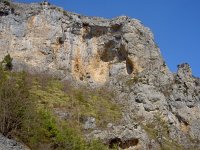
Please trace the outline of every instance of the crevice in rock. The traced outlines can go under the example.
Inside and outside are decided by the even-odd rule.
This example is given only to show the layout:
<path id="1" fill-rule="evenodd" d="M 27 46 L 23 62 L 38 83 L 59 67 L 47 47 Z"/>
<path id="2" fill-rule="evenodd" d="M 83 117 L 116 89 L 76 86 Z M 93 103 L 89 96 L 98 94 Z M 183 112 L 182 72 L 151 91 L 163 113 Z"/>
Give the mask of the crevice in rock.
<path id="1" fill-rule="evenodd" d="M 178 114 L 175 114 L 175 115 L 180 123 L 182 123 L 186 126 L 190 125 L 189 124 L 187 120 Z"/>
<path id="2" fill-rule="evenodd" d="M 117 52 L 117 55 L 120 62 L 123 61 L 125 61 L 128 56 L 128 54 L 126 50 L 124 45 L 121 45 Z"/>
<path id="3" fill-rule="evenodd" d="M 128 58 L 126 60 L 126 66 L 127 72 L 128 74 L 132 74 L 134 69 L 132 61 Z"/>

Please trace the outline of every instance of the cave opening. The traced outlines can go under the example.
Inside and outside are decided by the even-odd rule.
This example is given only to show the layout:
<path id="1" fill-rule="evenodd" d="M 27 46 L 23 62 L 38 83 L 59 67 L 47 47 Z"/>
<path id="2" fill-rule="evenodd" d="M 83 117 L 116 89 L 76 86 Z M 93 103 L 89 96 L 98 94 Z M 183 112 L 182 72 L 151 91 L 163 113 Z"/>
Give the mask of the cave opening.
<path id="1" fill-rule="evenodd" d="M 126 61 L 126 69 L 128 74 L 132 74 L 134 69 L 133 64 L 131 60 L 127 58 Z"/>
<path id="2" fill-rule="evenodd" d="M 113 138 L 115 139 L 111 139 L 109 143 L 109 148 L 114 149 L 112 148 L 119 147 L 120 147 L 120 145 L 122 142 L 120 138 Z"/>
<path id="3" fill-rule="evenodd" d="M 116 55 L 116 50 L 115 52 L 114 47 L 115 43 L 112 41 L 108 41 L 110 42 L 106 43 L 104 48 L 100 55 L 100 59 L 105 62 L 109 62 L 114 60 Z"/>
<path id="4" fill-rule="evenodd" d="M 105 62 L 109 62 L 114 60 L 115 56 L 115 54 L 112 50 L 106 49 L 108 50 L 104 50 L 101 55 L 100 59 Z"/>

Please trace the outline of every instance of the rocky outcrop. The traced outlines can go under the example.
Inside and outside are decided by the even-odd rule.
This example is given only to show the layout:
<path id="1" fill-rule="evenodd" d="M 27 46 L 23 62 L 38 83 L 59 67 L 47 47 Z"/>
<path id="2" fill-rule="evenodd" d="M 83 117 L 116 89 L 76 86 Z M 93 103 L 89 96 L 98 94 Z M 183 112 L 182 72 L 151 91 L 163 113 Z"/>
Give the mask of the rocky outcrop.
<path id="1" fill-rule="evenodd" d="M 28 148 L 21 144 L 13 140 L 7 138 L 0 134 L 0 150 L 30 150 Z"/>
<path id="2" fill-rule="evenodd" d="M 20 71 L 24 70 L 33 73 L 47 73 L 57 77 L 63 80 L 69 80 L 79 85 L 82 84 L 95 88 L 101 86 L 106 86 L 115 91 L 117 97 L 116 101 L 124 106 L 123 113 L 123 118 L 120 125 L 116 125 L 108 124 L 107 129 L 101 130 L 95 126 L 95 118 L 91 118 L 86 122 L 85 129 L 92 129 L 90 133 L 86 133 L 86 138 L 100 138 L 111 147 L 116 144 L 123 149 L 129 148 L 136 149 L 157 149 L 167 143 L 178 143 L 187 149 L 193 147 L 197 149 L 200 148 L 198 141 L 200 140 L 200 131 L 199 127 L 200 123 L 200 79 L 193 77 L 190 66 L 186 64 L 179 65 L 177 74 L 171 73 L 165 63 L 158 47 L 155 43 L 152 32 L 138 20 L 123 16 L 109 20 L 104 18 L 90 17 L 83 16 L 65 11 L 62 9 L 51 5 L 47 3 L 35 4 L 20 4 L 16 3 L 11 6 L 0 3 L 0 57 L 2 60 L 8 52 L 13 58 L 13 71 Z M 165 130 L 167 130 L 167 134 L 164 135 Z M 63 113 L 58 110 L 61 115 Z M 157 121 L 157 125 L 153 124 Z M 159 126 L 162 122 L 163 126 Z M 160 134 L 163 130 L 163 135 Z"/>
<path id="3" fill-rule="evenodd" d="M 108 129 L 103 131 L 101 130 L 95 130 L 88 135 L 88 137 L 89 139 L 94 138 L 98 138 L 104 141 L 110 148 L 114 148 L 116 145 L 123 149 L 129 149 L 127 148 L 136 149 L 148 149 L 148 147 L 146 143 L 150 142 L 147 135 L 141 128 L 137 123 L 132 123 L 134 124 L 131 124 L 115 126 L 111 124 L 108 125 Z"/>
<path id="4" fill-rule="evenodd" d="M 50 5 L 42 4 L 33 4 L 29 5 L 21 4 L 14 4 L 14 12 L 5 16 L 1 16 L 1 25 L 0 29 L 1 33 L 1 58 L 7 53 L 10 53 L 14 59 L 14 70 L 27 70 L 31 72 L 43 72 L 57 75 L 61 78 L 72 78 L 80 82 L 87 82 L 95 84 L 104 84 L 112 77 L 121 75 L 132 76 L 145 70 L 147 70 L 151 72 L 157 68 L 161 68 L 168 73 L 167 67 L 161 67 L 164 63 L 160 54 L 159 48 L 155 45 L 152 34 L 149 29 L 143 26 L 140 21 L 123 16 L 110 20 L 99 18 L 92 18 L 70 13 Z"/>

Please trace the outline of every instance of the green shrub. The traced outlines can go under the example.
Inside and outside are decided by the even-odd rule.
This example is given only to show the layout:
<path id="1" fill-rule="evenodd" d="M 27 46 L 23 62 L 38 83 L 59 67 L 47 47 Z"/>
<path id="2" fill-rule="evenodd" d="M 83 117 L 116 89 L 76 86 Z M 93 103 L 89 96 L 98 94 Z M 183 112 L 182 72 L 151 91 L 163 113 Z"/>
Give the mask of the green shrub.
<path id="1" fill-rule="evenodd" d="M 12 70 L 13 66 L 12 62 L 13 58 L 11 58 L 10 54 L 7 54 L 4 58 L 2 62 L 1 63 L 3 66 L 5 70 Z"/>
<path id="2" fill-rule="evenodd" d="M 62 150 L 107 150 L 107 147 L 99 141 L 92 141 L 91 143 L 87 143 L 81 133 L 74 129 L 68 126 L 67 122 L 62 121 L 58 121 L 56 117 L 49 111 L 42 108 L 39 112 L 39 119 L 38 119 L 34 122 L 32 119 L 31 123 L 31 127 L 29 124 L 28 126 L 23 128 L 24 134 L 21 134 L 20 140 L 22 138 L 24 142 L 29 145 L 29 147 L 33 149 L 34 150 L 43 150 L 42 144 L 43 145 L 49 145 L 49 149 Z"/>
<path id="3" fill-rule="evenodd" d="M 42 150 L 41 146 L 47 144 L 52 149 L 57 149 L 61 150 L 68 149 L 72 150 L 79 149 L 84 149 L 86 143 L 80 133 L 73 129 L 68 127 L 67 123 L 61 121 L 59 122 L 55 116 L 49 111 L 44 108 L 40 108 L 36 118 L 34 120 L 30 120 L 28 121 L 32 124 L 28 124 L 26 121 L 24 124 L 22 134 L 19 135 L 20 139 L 21 139 L 31 148 L 36 150 L 40 149 Z"/>

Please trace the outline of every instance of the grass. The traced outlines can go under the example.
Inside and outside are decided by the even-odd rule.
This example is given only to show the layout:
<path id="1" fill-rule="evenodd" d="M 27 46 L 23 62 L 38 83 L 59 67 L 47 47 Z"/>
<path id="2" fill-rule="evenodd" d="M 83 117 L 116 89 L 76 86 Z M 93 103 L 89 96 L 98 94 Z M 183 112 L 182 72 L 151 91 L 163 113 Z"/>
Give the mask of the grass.
<path id="1" fill-rule="evenodd" d="M 36 80 L 33 87 L 31 91 L 32 96 L 39 100 L 40 104 L 40 105 L 44 105 L 49 107 L 50 108 L 60 108 L 64 111 L 70 113 L 72 117 L 70 121 L 75 122 L 79 121 L 83 118 L 89 117 L 93 117 L 96 118 L 98 127 L 103 127 L 107 125 L 107 123 L 112 122 L 117 122 L 120 120 L 121 116 L 121 110 L 120 106 L 113 102 L 112 98 L 113 94 L 107 91 L 95 90 L 93 90 L 84 88 L 80 88 L 78 89 L 72 86 L 66 87 L 66 84 L 61 83 L 60 81 L 55 79 L 50 79 L 52 80 L 49 80 L 46 87 L 42 89 L 41 83 L 40 83 Z"/>
<path id="2" fill-rule="evenodd" d="M 84 142 L 83 131 L 83 124 L 82 119 L 88 117 L 92 117 L 96 118 L 98 128 L 103 128 L 110 122 L 114 123 L 118 122 L 121 118 L 121 107 L 112 101 L 113 95 L 111 92 L 100 89 L 94 90 L 88 89 L 84 87 L 75 88 L 75 87 L 69 85 L 69 83 L 65 84 L 56 79 L 51 78 L 46 81 L 42 80 L 36 76 L 37 77 L 32 77 L 33 81 L 33 85 L 30 91 L 32 98 L 38 100 L 38 109 L 41 114 L 43 122 L 44 123 L 40 126 L 44 126 L 43 129 L 30 141 L 28 143 L 32 143 L 31 141 L 33 141 L 38 144 L 38 140 L 44 139 L 43 143 L 44 143 L 53 137 L 54 140 L 52 142 L 54 147 L 59 147 L 59 149 L 65 149 L 68 147 L 67 149 L 80 149 L 103 150 L 108 148 L 98 141 L 91 141 L 91 143 Z M 55 109 L 53 108 L 58 108 L 66 112 L 70 113 L 71 118 L 66 121 L 60 120 L 54 115 L 53 111 L 49 111 Z M 45 137 L 37 137 L 37 135 L 45 135 Z M 46 108 L 48 111 L 46 114 Z M 40 132 L 45 132 L 41 134 Z"/>

